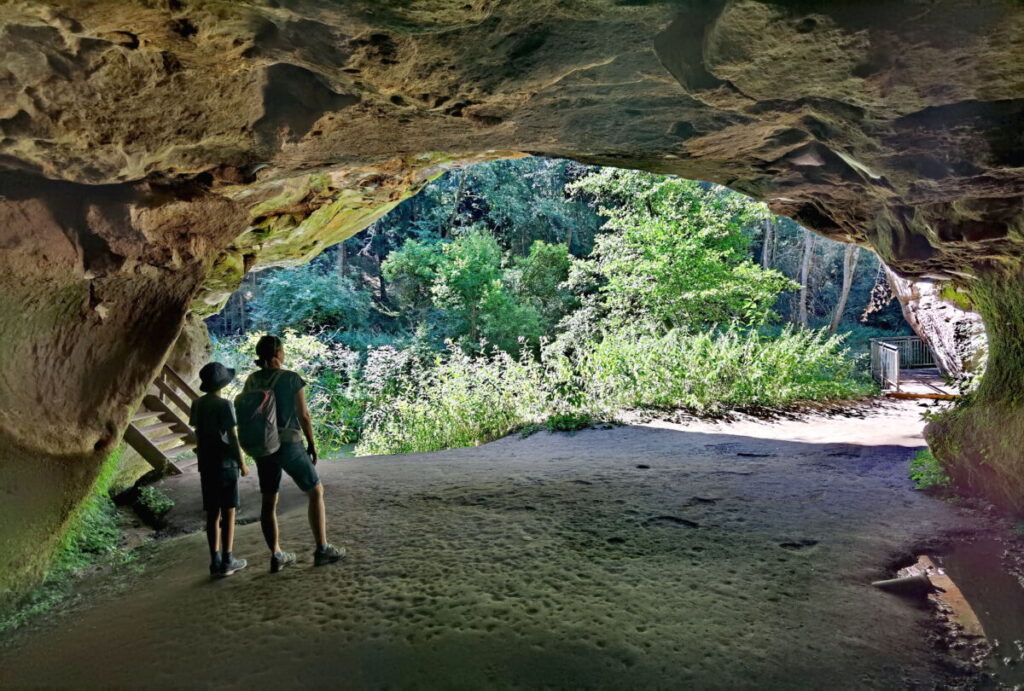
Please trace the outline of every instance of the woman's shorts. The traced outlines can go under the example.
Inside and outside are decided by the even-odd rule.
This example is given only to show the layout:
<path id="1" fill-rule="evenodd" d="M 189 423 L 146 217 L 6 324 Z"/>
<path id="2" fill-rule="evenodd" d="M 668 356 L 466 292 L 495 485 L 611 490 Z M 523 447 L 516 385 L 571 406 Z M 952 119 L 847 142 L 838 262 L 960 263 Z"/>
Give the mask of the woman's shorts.
<path id="1" fill-rule="evenodd" d="M 275 493 L 279 492 L 282 475 L 282 471 L 288 474 L 303 492 L 308 492 L 317 486 L 320 482 L 316 469 L 301 442 L 282 442 L 278 451 L 271 455 L 256 460 L 260 489 L 262 494 Z"/>
<path id="2" fill-rule="evenodd" d="M 237 465 L 233 463 L 229 466 L 217 467 L 200 471 L 203 509 L 208 512 L 222 509 L 235 508 L 239 507 L 239 496 L 238 487 L 239 471 Z"/>

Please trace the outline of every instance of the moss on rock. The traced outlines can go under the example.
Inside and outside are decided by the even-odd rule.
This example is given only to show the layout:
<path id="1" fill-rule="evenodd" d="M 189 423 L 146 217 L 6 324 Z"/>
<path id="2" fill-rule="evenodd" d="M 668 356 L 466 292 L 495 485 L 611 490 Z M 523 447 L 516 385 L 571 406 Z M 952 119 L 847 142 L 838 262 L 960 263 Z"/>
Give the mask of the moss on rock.
<path id="1" fill-rule="evenodd" d="M 951 409 L 937 416 L 927 425 L 925 433 L 933 452 L 960 490 L 986 497 L 1004 507 L 1019 512 L 1024 512 L 1024 375 L 1024 272 L 998 272 L 981 278 L 967 288 L 971 301 L 980 311 L 984 319 L 988 336 L 988 358 L 986 370 L 975 390 L 966 395 Z"/>

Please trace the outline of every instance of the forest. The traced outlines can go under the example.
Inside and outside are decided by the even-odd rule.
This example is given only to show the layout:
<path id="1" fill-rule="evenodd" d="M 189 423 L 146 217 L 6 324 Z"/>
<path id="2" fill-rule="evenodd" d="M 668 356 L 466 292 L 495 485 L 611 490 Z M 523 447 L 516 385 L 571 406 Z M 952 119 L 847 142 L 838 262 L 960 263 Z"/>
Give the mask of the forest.
<path id="1" fill-rule="evenodd" d="M 524 158 L 483 163 L 445 174 L 364 231 L 331 248 L 309 264 L 251 273 L 221 313 L 208 320 L 217 358 L 244 373 L 252 368 L 252 346 L 262 333 L 284 336 L 289 366 L 305 374 L 321 453 L 381 454 L 435 450 L 482 443 L 519 429 L 573 430 L 614 417 L 620 410 L 677 411 L 712 417 L 734 410 L 757 411 L 866 396 L 874 391 L 863 362 L 869 337 L 909 333 L 874 253 L 822 238 L 742 195 L 713 184 L 554 159 Z"/>

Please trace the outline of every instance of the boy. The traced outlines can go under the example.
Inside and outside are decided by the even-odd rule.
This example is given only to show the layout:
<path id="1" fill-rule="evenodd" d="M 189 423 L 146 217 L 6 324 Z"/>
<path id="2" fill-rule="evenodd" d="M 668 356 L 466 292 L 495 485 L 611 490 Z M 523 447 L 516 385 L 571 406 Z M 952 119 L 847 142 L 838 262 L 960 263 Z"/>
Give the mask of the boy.
<path id="1" fill-rule="evenodd" d="M 200 390 L 206 393 L 191 404 L 190 423 L 196 433 L 198 466 L 201 478 L 203 507 L 207 514 L 206 529 L 211 560 L 210 573 L 213 578 L 226 577 L 247 566 L 246 560 L 233 558 L 232 551 L 236 509 L 239 505 L 238 478 L 248 474 L 237 437 L 235 417 L 232 404 L 218 394 L 232 380 L 236 372 L 218 362 L 210 362 L 199 371 L 201 383 Z"/>

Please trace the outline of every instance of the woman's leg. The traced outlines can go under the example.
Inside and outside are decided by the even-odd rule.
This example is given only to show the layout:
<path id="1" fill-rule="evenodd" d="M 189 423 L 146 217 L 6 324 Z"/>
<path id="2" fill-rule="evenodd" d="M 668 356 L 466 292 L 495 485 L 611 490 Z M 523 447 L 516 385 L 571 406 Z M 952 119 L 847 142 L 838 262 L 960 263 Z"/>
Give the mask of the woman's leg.
<path id="1" fill-rule="evenodd" d="M 276 513 L 276 509 L 278 498 L 278 492 L 262 494 L 261 523 L 262 532 L 267 545 L 270 550 L 272 555 L 281 551 L 279 541 L 279 533 Z"/>
<path id="2" fill-rule="evenodd" d="M 306 493 L 309 499 L 308 514 L 309 523 L 315 539 L 315 545 L 318 549 L 327 544 L 325 507 L 322 482 Z"/>

